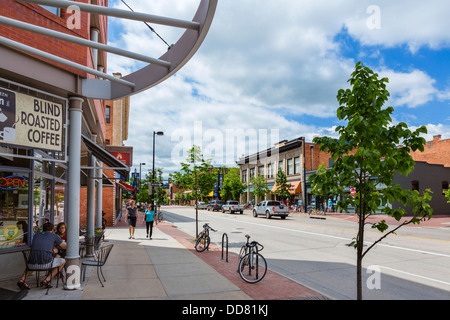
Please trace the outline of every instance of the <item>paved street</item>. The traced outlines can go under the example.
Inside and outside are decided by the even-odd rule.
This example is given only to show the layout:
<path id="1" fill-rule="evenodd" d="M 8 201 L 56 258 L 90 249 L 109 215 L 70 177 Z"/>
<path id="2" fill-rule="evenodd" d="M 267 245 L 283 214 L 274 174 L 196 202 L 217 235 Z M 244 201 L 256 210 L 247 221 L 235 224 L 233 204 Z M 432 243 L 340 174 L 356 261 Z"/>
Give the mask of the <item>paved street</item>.
<path id="1" fill-rule="evenodd" d="M 297 282 L 307 286 L 334 299 L 343 300 L 356 299 L 356 251 L 347 245 L 356 234 L 356 225 L 353 215 L 338 215 L 318 216 L 314 219 L 304 214 L 293 214 L 285 220 L 276 219 L 253 218 L 248 210 L 242 216 L 201 210 L 199 214 L 199 230 L 206 221 L 219 232 L 211 234 L 212 241 L 220 245 L 222 234 L 228 233 L 230 251 L 237 252 L 245 240 L 244 235 L 248 233 L 252 238 L 262 243 L 265 247 L 262 253 L 267 260 L 271 269 Z M 370 289 L 364 284 L 363 299 L 450 299 L 450 271 L 447 267 L 450 263 L 449 217 L 445 219 L 433 219 L 419 226 L 412 227 L 408 226 L 401 228 L 396 235 L 392 235 L 368 253 L 363 262 L 365 283 L 374 272 L 366 272 L 368 268 L 380 271 L 380 289 Z M 166 218 L 181 230 L 189 234 L 195 234 L 195 210 L 191 208 L 166 207 Z M 379 238 L 380 234 L 370 229 L 365 233 L 368 243 Z"/>

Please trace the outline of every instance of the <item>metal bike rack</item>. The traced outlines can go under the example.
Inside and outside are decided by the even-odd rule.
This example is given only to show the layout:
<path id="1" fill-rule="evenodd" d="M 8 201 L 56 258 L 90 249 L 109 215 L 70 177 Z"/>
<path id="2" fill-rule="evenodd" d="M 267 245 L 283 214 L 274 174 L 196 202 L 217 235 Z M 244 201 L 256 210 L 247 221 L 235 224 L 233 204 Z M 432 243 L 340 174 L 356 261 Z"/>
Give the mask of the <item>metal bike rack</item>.
<path id="1" fill-rule="evenodd" d="M 222 251 L 221 260 L 223 260 L 224 250 L 224 238 L 226 238 L 226 262 L 228 262 L 228 235 L 225 233 L 223 233 L 222 238 Z"/>

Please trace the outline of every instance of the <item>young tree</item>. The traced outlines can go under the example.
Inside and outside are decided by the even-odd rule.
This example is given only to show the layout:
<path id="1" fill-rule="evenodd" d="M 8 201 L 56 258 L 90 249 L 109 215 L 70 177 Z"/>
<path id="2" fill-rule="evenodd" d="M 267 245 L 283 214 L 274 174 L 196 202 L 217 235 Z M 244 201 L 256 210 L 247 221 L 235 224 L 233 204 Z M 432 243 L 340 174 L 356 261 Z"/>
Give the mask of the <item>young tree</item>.
<path id="1" fill-rule="evenodd" d="M 217 170 L 210 165 L 210 160 L 205 161 L 203 158 L 200 147 L 195 145 L 189 150 L 186 164 L 181 162 L 181 170 L 170 175 L 173 179 L 173 183 L 177 184 L 182 189 L 191 191 L 190 195 L 198 204 L 198 199 L 201 197 L 207 196 L 210 192 L 214 190 L 215 184 L 217 180 Z M 196 216 L 196 233 L 198 236 L 198 208 L 196 204 L 195 208 Z"/>
<path id="2" fill-rule="evenodd" d="M 290 192 L 289 191 L 291 187 L 292 186 L 288 183 L 286 174 L 284 172 L 281 168 L 279 168 L 275 182 L 276 182 L 276 189 L 274 192 L 276 195 L 283 199 L 283 198 L 287 198 L 291 196 Z"/>
<path id="3" fill-rule="evenodd" d="M 415 190 L 404 190 L 397 184 L 392 183 L 396 174 L 408 175 L 414 168 L 415 163 L 410 154 L 410 150 L 422 150 L 426 140 L 418 135 L 428 132 L 423 125 L 412 133 L 403 121 L 393 126 L 391 116 L 393 107 L 382 108 L 390 95 L 386 88 L 387 78 L 378 79 L 378 75 L 358 62 L 349 82 L 352 88 L 345 90 L 339 90 L 337 97 L 340 106 L 337 110 L 338 119 L 346 122 L 347 126 L 341 125 L 336 128 L 340 138 L 320 137 L 313 138 L 313 142 L 319 144 L 321 151 L 329 152 L 334 162 L 332 168 L 326 170 L 323 166 L 309 178 L 313 185 L 313 191 L 322 195 L 342 195 L 344 188 L 355 187 L 356 196 L 347 195 L 337 203 L 339 209 L 346 211 L 349 206 L 355 207 L 359 219 L 357 236 L 352 243 L 357 252 L 357 300 L 362 299 L 362 259 L 376 244 L 402 226 L 431 218 L 432 210 L 428 202 L 431 198 L 428 190 L 421 195 Z M 382 212 L 400 221 L 406 211 L 402 209 L 393 209 L 391 206 L 396 199 L 404 206 L 413 207 L 413 215 L 392 230 L 386 233 L 364 250 L 364 229 L 367 217 L 383 207 Z M 383 233 L 389 228 L 384 220 L 371 226 Z"/>
<path id="4" fill-rule="evenodd" d="M 257 176 L 252 176 L 250 180 L 254 188 L 253 194 L 254 193 L 258 198 L 258 200 L 261 200 L 264 196 L 270 192 L 270 191 L 267 187 L 267 180 L 263 175 L 259 175 Z"/>
<path id="5" fill-rule="evenodd" d="M 235 167 L 229 169 L 226 175 L 225 173 L 222 189 L 221 195 L 222 199 L 227 200 L 227 199 L 238 200 L 240 195 L 247 186 L 241 182 L 240 175 L 240 169 Z"/>

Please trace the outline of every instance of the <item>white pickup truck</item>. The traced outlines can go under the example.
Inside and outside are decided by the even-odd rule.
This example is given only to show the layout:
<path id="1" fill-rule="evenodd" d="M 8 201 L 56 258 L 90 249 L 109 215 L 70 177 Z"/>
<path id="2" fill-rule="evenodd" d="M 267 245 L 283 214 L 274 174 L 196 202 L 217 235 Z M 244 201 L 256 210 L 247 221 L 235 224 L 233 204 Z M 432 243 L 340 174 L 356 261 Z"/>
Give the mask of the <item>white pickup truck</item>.
<path id="1" fill-rule="evenodd" d="M 284 219 L 288 216 L 289 212 L 288 207 L 284 205 L 279 201 L 276 201 L 270 200 L 268 201 L 263 201 L 254 207 L 253 212 L 253 216 L 256 217 L 259 215 L 265 215 L 267 219 L 269 219 L 273 216 L 278 216 L 282 218 L 280 219 Z"/>
<path id="2" fill-rule="evenodd" d="M 230 211 L 230 213 L 240 212 L 240 214 L 242 214 L 244 209 L 244 207 L 243 205 L 239 205 L 239 203 L 238 201 L 234 201 L 228 200 L 222 207 L 222 212 L 225 213 L 226 211 Z"/>

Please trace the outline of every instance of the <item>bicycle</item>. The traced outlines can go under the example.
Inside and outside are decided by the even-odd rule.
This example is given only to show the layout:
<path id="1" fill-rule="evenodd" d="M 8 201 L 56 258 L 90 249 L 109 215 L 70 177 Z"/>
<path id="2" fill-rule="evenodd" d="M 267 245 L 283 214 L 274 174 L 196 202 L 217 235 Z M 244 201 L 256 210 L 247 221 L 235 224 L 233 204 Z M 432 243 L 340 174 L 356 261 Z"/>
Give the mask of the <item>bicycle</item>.
<path id="1" fill-rule="evenodd" d="M 239 258 L 238 271 L 242 279 L 248 283 L 257 283 L 263 279 L 267 271 L 267 263 L 265 259 L 259 252 L 264 248 L 261 244 L 256 241 L 249 242 L 250 235 L 244 235 L 247 239 L 247 243 L 241 247 Z"/>
<path id="2" fill-rule="evenodd" d="M 217 231 L 210 227 L 208 223 L 203 224 L 203 230 L 198 236 L 195 244 L 195 248 L 197 252 L 202 252 L 209 248 L 210 241 L 209 230 L 211 230 L 215 232 Z"/>
<path id="3" fill-rule="evenodd" d="M 157 214 L 156 218 L 158 223 L 162 221 L 163 219 L 163 215 L 161 211 L 160 210 Z"/>

